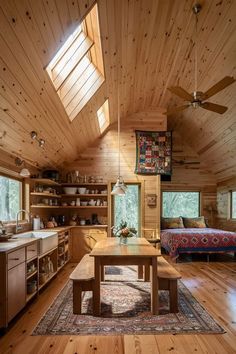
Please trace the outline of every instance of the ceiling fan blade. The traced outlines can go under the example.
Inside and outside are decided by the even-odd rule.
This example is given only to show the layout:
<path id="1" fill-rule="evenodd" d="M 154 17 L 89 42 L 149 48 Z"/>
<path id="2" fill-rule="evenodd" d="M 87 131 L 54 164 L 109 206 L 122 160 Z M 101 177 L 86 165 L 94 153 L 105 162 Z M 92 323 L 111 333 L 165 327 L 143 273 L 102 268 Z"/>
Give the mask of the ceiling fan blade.
<path id="1" fill-rule="evenodd" d="M 226 88 L 226 87 L 230 85 L 235 81 L 234 77 L 227 76 L 225 77 L 209 89 L 203 94 L 203 98 L 204 100 L 209 98 L 211 97 L 220 91 Z"/>
<path id="2" fill-rule="evenodd" d="M 216 104 L 209 102 L 203 102 L 205 103 L 201 103 L 200 106 L 205 109 L 208 110 L 221 114 L 225 113 L 227 111 L 228 107 Z"/>
<path id="3" fill-rule="evenodd" d="M 182 88 L 180 86 L 177 86 L 173 87 L 168 87 L 168 90 L 175 94 L 176 95 L 184 99 L 184 100 L 191 101 L 193 100 L 193 98 L 191 94 L 190 94 Z"/>
<path id="4" fill-rule="evenodd" d="M 167 109 L 166 115 L 169 116 L 175 113 L 177 113 L 189 107 L 189 104 L 185 104 L 187 105 L 177 106 L 172 108 L 168 110 Z"/>

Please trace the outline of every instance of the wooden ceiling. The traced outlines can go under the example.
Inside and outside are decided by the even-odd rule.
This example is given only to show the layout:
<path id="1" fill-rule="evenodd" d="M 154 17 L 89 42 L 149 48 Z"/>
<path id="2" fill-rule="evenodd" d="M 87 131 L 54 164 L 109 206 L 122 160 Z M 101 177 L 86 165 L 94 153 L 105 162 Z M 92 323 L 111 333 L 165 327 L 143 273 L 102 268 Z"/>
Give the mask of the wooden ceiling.
<path id="1" fill-rule="evenodd" d="M 117 121 L 117 99 L 119 90 L 121 109 L 121 118 L 126 121 L 132 114 L 149 110 L 154 111 L 184 103 L 168 91 L 167 86 L 180 85 L 191 93 L 194 89 L 194 57 L 193 44 L 195 36 L 192 6 L 195 2 L 190 0 L 97 0 L 105 71 L 105 82 L 82 111 L 71 123 L 46 72 L 45 68 L 65 40 L 77 26 L 95 1 L 89 0 L 0 0 L 0 141 L 1 149 L 24 158 L 27 162 L 42 167 L 51 166 L 58 167 L 76 158 L 79 153 L 96 141 L 100 134 L 95 113 L 109 96 L 111 122 Z M 229 178 L 236 174 L 236 82 L 209 100 L 230 107 L 223 116 L 199 108 L 195 110 L 190 108 L 180 114 L 168 117 L 168 128 L 178 131 L 182 137 L 199 155 L 219 180 Z M 201 0 L 202 10 L 199 16 L 199 27 L 198 44 L 199 48 L 198 65 L 198 89 L 204 91 L 227 75 L 236 77 L 236 0 Z M 47 141 L 42 150 L 35 141 L 31 141 L 30 134 L 33 129 L 39 136 Z"/>

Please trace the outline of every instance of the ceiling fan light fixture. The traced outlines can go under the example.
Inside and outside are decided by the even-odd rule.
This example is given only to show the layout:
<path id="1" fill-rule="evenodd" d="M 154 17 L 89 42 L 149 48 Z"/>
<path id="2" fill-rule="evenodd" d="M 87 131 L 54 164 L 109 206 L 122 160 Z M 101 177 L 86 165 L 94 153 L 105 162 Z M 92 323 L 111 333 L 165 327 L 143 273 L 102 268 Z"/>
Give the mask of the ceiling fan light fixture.
<path id="1" fill-rule="evenodd" d="M 202 4 L 196 3 L 192 8 L 193 13 L 195 16 L 195 32 L 194 55 L 194 81 L 195 91 L 191 94 L 186 91 L 186 90 L 179 86 L 174 86 L 168 87 L 168 90 L 188 102 L 187 104 L 173 108 L 168 109 L 166 113 L 168 117 L 169 116 L 184 110 L 190 106 L 195 109 L 199 107 L 209 111 L 214 112 L 219 114 L 223 114 L 227 111 L 228 107 L 217 104 L 210 102 L 205 102 L 205 100 L 211 97 L 224 89 L 236 81 L 234 77 L 226 76 L 211 87 L 205 92 L 197 91 L 198 83 L 197 84 L 198 65 L 197 61 L 198 55 L 197 51 L 198 49 L 198 40 L 197 42 L 198 31 L 197 27 L 198 21 L 198 15 L 202 8 Z"/>

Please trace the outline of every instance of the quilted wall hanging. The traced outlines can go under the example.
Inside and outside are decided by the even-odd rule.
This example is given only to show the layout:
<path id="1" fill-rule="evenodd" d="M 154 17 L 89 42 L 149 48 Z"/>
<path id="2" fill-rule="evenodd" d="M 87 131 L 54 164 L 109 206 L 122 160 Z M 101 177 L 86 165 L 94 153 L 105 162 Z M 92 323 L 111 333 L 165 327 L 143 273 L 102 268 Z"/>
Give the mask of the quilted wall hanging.
<path id="1" fill-rule="evenodd" d="M 153 175 L 161 174 L 162 175 L 171 175 L 171 164 L 172 142 L 172 133 L 169 131 L 154 132 L 152 131 L 136 131 L 136 165 L 135 172 L 136 174 Z"/>

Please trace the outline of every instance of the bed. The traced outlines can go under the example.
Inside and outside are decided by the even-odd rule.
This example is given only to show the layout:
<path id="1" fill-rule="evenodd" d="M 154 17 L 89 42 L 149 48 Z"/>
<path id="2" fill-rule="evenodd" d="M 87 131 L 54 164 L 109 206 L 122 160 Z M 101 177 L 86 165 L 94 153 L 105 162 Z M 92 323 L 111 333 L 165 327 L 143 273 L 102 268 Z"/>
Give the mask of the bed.
<path id="1" fill-rule="evenodd" d="M 178 257 L 180 253 L 217 253 L 236 252 L 236 233 L 212 228 L 205 227 L 197 228 L 185 228 L 184 225 L 179 225 L 184 227 L 170 228 L 165 228 L 161 230 L 161 246 L 169 253 L 171 257 L 176 258 Z"/>

